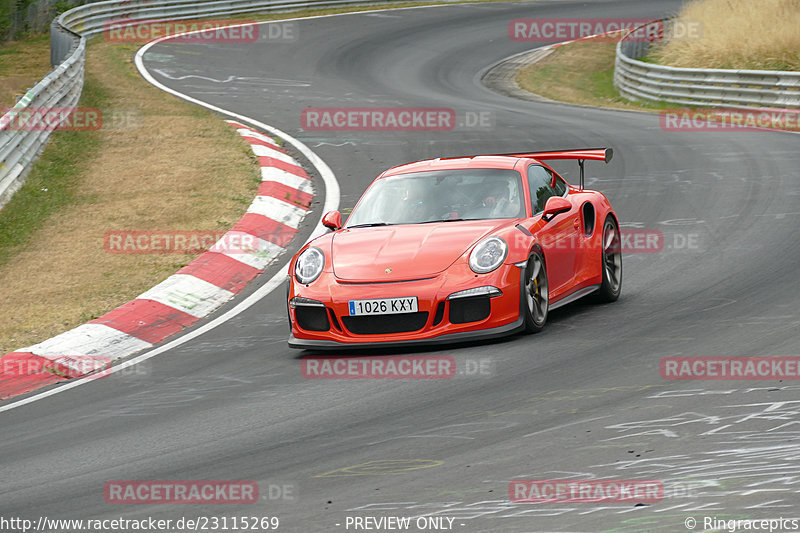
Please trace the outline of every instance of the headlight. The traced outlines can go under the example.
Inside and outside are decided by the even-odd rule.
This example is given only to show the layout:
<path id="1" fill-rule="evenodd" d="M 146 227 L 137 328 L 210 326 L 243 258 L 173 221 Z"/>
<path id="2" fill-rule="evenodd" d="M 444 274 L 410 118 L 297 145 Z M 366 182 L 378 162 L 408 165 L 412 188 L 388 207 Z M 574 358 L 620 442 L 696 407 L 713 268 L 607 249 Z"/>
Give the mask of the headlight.
<path id="1" fill-rule="evenodd" d="M 303 251 L 297 259 L 295 267 L 295 274 L 298 281 L 303 284 L 308 284 L 314 281 L 321 273 L 324 267 L 325 259 L 323 252 L 319 249 L 315 247 L 310 247 Z"/>
<path id="2" fill-rule="evenodd" d="M 468 298 L 478 296 L 489 296 L 490 298 L 502 295 L 502 291 L 496 287 L 492 286 L 482 286 L 463 290 L 450 294 L 447 298 L 447 300 L 452 300 L 462 298 Z"/>
<path id="3" fill-rule="evenodd" d="M 469 265 L 472 270 L 479 274 L 491 272 L 499 267 L 503 262 L 507 256 L 508 248 L 507 243 L 500 237 L 493 236 L 483 240 L 472 251 L 469 258 Z"/>

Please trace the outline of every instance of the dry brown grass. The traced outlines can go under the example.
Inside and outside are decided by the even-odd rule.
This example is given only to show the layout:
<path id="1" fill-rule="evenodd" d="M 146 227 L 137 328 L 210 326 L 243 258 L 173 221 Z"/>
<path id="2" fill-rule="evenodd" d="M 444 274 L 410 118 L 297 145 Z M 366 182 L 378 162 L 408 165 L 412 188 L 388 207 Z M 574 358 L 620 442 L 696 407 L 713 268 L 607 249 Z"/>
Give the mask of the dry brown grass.
<path id="1" fill-rule="evenodd" d="M 49 36 L 38 36 L 21 40 L 0 44 L 0 108 L 11 107 L 28 89 L 32 87 L 51 70 L 49 59 Z"/>
<path id="2" fill-rule="evenodd" d="M 671 40 L 652 55 L 661 64 L 683 67 L 701 68 L 756 69 L 800 70 L 800 0 L 696 0 L 685 5 L 679 16 L 684 24 L 700 23 L 703 35 L 697 40 Z"/>
<path id="3" fill-rule="evenodd" d="M 44 229 L 36 232 L 28 244 L 0 269 L 0 354 L 43 340 L 92 319 L 139 295 L 191 260 L 191 255 L 117 255 L 104 252 L 103 235 L 109 230 L 225 230 L 234 224 L 247 208 L 259 184 L 258 166 L 248 147 L 223 120 L 195 106 L 183 102 L 149 85 L 137 75 L 131 59 L 136 46 L 94 42 L 89 48 L 87 60 L 87 84 L 96 84 L 106 92 L 109 109 L 129 112 L 134 120 L 115 130 L 101 129 L 99 146 L 80 178 L 77 193 L 80 201 L 54 213 Z"/>
<path id="4" fill-rule="evenodd" d="M 616 42 L 608 42 L 606 38 L 579 41 L 555 48 L 547 57 L 519 71 L 516 78 L 517 84 L 523 89 L 550 99 L 569 103 L 626 109 L 642 109 L 641 105 L 630 102 L 620 96 L 613 86 L 613 74 Z"/>

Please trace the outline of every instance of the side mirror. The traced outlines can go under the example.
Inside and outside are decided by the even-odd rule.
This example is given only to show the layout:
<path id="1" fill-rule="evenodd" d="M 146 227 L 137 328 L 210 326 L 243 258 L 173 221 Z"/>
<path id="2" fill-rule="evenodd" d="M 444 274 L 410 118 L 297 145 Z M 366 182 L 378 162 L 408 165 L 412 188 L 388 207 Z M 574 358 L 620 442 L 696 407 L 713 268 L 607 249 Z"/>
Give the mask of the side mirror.
<path id="1" fill-rule="evenodd" d="M 543 215 L 543 219 L 548 222 L 559 214 L 570 211 L 572 207 L 571 203 L 563 197 L 553 196 L 548 199 L 545 205 Z"/>
<path id="2" fill-rule="evenodd" d="M 342 226 L 342 217 L 340 211 L 330 211 L 323 216 L 322 223 L 323 225 L 333 230 L 339 230 Z"/>

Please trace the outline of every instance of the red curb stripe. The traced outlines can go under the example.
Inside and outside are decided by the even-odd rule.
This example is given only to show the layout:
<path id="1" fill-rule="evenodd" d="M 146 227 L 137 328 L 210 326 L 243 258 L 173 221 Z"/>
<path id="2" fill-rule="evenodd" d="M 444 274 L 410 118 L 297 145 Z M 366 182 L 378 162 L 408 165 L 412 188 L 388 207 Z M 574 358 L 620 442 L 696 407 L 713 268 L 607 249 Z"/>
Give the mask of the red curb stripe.
<path id="1" fill-rule="evenodd" d="M 135 299 L 90 322 L 103 324 L 150 343 L 156 343 L 192 324 L 199 319 L 182 311 L 153 300 L 145 299 Z"/>
<path id="2" fill-rule="evenodd" d="M 311 202 L 313 198 L 313 194 L 299 190 L 281 183 L 269 181 L 263 181 L 259 187 L 258 192 L 258 196 L 270 196 L 306 210 L 309 209 Z"/>
<path id="3" fill-rule="evenodd" d="M 295 236 L 298 230 L 260 214 L 254 213 L 246 213 L 236 224 L 231 231 L 242 231 L 282 247 L 286 248 L 291 241 Z"/>
<path id="4" fill-rule="evenodd" d="M 311 179 L 309 177 L 302 167 L 273 158 L 265 156 L 259 156 L 259 163 L 261 167 L 274 167 L 307 179 Z"/>
<path id="5" fill-rule="evenodd" d="M 235 121 L 231 121 L 227 123 L 232 126 L 235 129 L 245 129 L 262 135 L 264 134 L 251 127 Z"/>
<path id="6" fill-rule="evenodd" d="M 261 271 L 253 267 L 222 253 L 210 252 L 205 252 L 188 265 L 179 270 L 176 274 L 184 274 L 191 275 L 235 294 L 239 293 L 244 289 L 248 282 L 255 278 Z"/>
<path id="7" fill-rule="evenodd" d="M 257 138 L 244 135 L 242 138 L 252 145 L 257 145 L 264 146 L 281 153 L 288 155 L 285 149 L 280 147 L 275 144 Z"/>
<path id="8" fill-rule="evenodd" d="M 28 352 L 12 352 L 0 357 L 0 400 L 10 398 L 66 379 L 45 370 L 46 365 L 50 363 L 48 359 L 40 357 Z"/>

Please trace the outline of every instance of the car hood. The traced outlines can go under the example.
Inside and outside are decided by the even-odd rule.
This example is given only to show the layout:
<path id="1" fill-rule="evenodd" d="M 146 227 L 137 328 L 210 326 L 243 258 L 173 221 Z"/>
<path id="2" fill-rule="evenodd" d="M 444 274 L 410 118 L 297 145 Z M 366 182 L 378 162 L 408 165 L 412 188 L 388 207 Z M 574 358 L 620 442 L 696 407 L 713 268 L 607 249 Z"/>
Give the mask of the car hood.
<path id="1" fill-rule="evenodd" d="M 396 281 L 418 279 L 433 276 L 448 268 L 474 244 L 487 235 L 508 224 L 510 220 L 482 220 L 378 227 L 345 229 L 333 235 L 332 246 L 332 261 L 334 273 L 337 278 L 350 281 Z"/>

